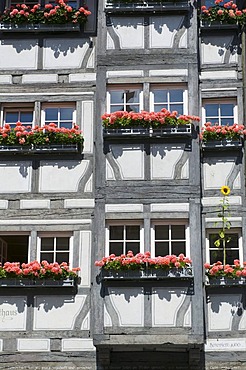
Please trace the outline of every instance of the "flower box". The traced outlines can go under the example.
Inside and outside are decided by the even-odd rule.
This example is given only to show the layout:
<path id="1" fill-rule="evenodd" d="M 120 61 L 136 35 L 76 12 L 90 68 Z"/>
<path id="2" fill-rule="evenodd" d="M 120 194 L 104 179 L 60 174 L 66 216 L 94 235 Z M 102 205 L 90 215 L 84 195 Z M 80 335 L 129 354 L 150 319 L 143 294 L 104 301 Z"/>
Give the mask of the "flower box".
<path id="1" fill-rule="evenodd" d="M 73 153 L 82 153 L 82 145 L 78 144 L 52 144 L 48 145 L 0 145 L 0 153 L 2 153 L 9 154 L 9 153 L 13 154 L 17 153 L 18 154 L 52 154 Z"/>
<path id="2" fill-rule="evenodd" d="M 144 136 L 149 137 L 149 128 L 138 127 L 135 127 L 131 128 L 127 128 L 109 129 L 104 129 L 103 132 L 104 137 L 120 137 L 124 136 L 125 137 L 135 137 Z"/>
<path id="3" fill-rule="evenodd" d="M 180 125 L 176 126 L 168 125 L 165 127 L 164 127 L 153 129 L 150 132 L 151 136 L 156 137 L 161 136 L 159 137 L 168 136 L 178 135 L 191 136 L 192 134 L 192 124 L 183 124 L 185 125 Z"/>
<path id="4" fill-rule="evenodd" d="M 4 278 L 0 279 L 0 288 L 10 287 L 27 288 L 48 287 L 74 287 L 76 283 L 74 278 L 68 279 L 55 280 L 51 279 L 38 279 L 18 278 Z"/>
<path id="5" fill-rule="evenodd" d="M 239 286 L 245 286 L 246 284 L 246 278 L 242 277 L 238 278 L 220 277 L 206 277 L 206 281 L 205 284 L 206 286 L 215 287 L 222 287 Z"/>
<path id="6" fill-rule="evenodd" d="M 166 0 L 160 1 L 156 0 L 142 1 L 136 0 L 138 1 L 127 1 L 113 0 L 111 1 L 107 1 L 106 6 L 106 12 L 113 12 L 114 10 L 118 12 L 129 12 L 129 11 L 133 12 L 138 11 L 151 12 L 156 11 L 154 12 L 169 10 L 182 10 L 182 9 L 186 10 L 189 8 L 188 4 L 188 0 L 175 0 L 177 1 L 170 0 Z"/>
<path id="7" fill-rule="evenodd" d="M 5 32 L 37 32 L 35 33 L 48 32 L 80 32 L 81 28 L 79 24 L 74 24 L 70 23 L 66 24 L 20 24 L 4 23 L 0 23 L 0 31 Z"/>
<path id="8" fill-rule="evenodd" d="M 225 139 L 223 140 L 214 140 L 203 142 L 202 143 L 202 148 L 205 150 L 215 150 L 213 149 L 220 150 L 237 150 L 242 148 L 243 144 L 242 145 L 242 140 L 233 140 Z"/>
<path id="9" fill-rule="evenodd" d="M 103 135 L 105 138 L 110 137 L 154 137 L 156 138 L 160 137 L 177 136 L 186 136 L 190 137 L 192 134 L 192 124 L 185 124 L 183 125 L 167 125 L 163 127 L 159 128 L 154 128 L 150 127 L 146 128 L 142 127 L 130 127 L 128 128 L 124 127 L 115 129 L 107 128 L 103 129 Z"/>

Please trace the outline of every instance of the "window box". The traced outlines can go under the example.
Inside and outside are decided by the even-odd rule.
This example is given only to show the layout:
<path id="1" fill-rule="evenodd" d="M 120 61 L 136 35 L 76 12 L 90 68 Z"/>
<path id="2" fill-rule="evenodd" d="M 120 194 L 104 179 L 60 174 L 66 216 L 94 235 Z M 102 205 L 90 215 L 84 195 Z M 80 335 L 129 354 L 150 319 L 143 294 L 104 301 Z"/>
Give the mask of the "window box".
<path id="1" fill-rule="evenodd" d="M 145 128 L 141 127 L 127 128 L 109 129 L 105 129 L 103 130 L 103 134 L 105 138 L 110 137 L 137 137 L 141 136 L 148 137 L 155 137 L 182 136 L 186 136 L 190 137 L 192 134 L 192 124 L 187 124 L 185 125 L 181 125 L 177 126 L 171 125 L 166 125 L 165 127 L 157 128 L 151 128 L 153 127 Z"/>
<path id="2" fill-rule="evenodd" d="M 64 32 L 80 32 L 81 29 L 80 24 L 27 24 L 14 24 L 0 23 L 0 31 L 5 32 L 39 32 Z"/>
<path id="3" fill-rule="evenodd" d="M 25 288 L 50 287 L 74 287 L 76 284 L 76 280 L 73 278 L 69 279 L 69 278 L 61 280 L 45 279 L 38 279 L 8 278 L 4 278 L 0 279 L 0 288 L 11 287 Z"/>
<path id="4" fill-rule="evenodd" d="M 203 142 L 202 143 L 202 149 L 205 150 L 215 150 L 213 149 L 220 150 L 238 150 L 242 148 L 243 144 L 242 145 L 242 140 L 231 140 L 225 139 L 218 141 L 214 140 Z"/>
<path id="5" fill-rule="evenodd" d="M 201 23 L 201 30 L 217 30 L 237 30 L 239 29 L 239 25 L 238 24 L 234 24 L 222 23 L 218 21 L 217 22 L 213 21 L 207 21 L 203 20 Z"/>
<path id="6" fill-rule="evenodd" d="M 82 149 L 83 149 L 81 144 L 52 144 L 48 145 L 42 145 L 38 146 L 33 145 L 29 146 L 20 145 L 14 146 L 8 146 L 0 145 L 0 153 L 9 154 L 42 154 L 52 154 L 73 153 L 82 153 Z"/>
<path id="7" fill-rule="evenodd" d="M 221 287 L 240 286 L 245 286 L 246 284 L 246 278 L 244 277 L 237 278 L 219 277 L 214 277 L 212 278 L 206 277 L 206 280 L 205 285 L 211 287 Z"/>
<path id="8" fill-rule="evenodd" d="M 150 0 L 148 1 L 124 1 L 116 0 L 114 1 L 108 1 L 106 4 L 106 12 L 130 12 L 128 11 L 134 12 L 141 11 L 150 12 L 157 11 L 176 10 L 180 10 L 185 9 L 186 11 L 189 7 L 188 2 L 187 0 L 167 1 L 169 0 L 163 1 Z"/>
<path id="9" fill-rule="evenodd" d="M 138 136 L 136 137 L 142 136 L 149 137 L 150 133 L 150 129 L 148 128 L 139 127 L 135 127 L 133 128 L 127 128 L 109 129 L 104 129 L 103 132 L 104 137 L 123 137 L 121 136 L 133 137 Z"/>

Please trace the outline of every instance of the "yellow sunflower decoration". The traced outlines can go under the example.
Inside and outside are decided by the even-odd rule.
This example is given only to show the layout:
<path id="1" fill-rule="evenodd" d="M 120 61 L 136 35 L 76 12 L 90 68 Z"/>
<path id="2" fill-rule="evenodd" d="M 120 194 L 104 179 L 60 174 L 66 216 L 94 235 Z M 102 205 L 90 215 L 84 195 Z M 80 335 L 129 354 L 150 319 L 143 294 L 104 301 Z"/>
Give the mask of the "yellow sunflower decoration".
<path id="1" fill-rule="evenodd" d="M 221 192 L 224 196 L 228 196 L 229 195 L 231 190 L 230 191 L 230 187 L 226 186 L 222 186 L 220 190 L 221 190 Z"/>

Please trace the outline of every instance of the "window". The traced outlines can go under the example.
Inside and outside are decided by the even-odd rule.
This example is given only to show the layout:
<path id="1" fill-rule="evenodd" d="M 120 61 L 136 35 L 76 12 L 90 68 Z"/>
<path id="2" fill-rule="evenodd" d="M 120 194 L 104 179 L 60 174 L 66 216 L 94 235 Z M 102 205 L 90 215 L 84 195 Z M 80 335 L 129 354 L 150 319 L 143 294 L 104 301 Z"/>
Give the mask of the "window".
<path id="1" fill-rule="evenodd" d="M 17 0 L 9 0 L 8 4 L 7 2 L 7 7 L 14 6 L 16 6 L 18 4 L 26 4 L 28 6 L 32 7 L 38 3 L 37 1 L 31 0 L 21 0 L 21 2 Z"/>
<path id="2" fill-rule="evenodd" d="M 179 87 L 179 88 L 168 87 L 154 86 L 156 87 L 152 87 L 150 98 L 151 100 L 150 105 L 151 103 L 151 110 L 154 110 L 156 112 L 160 111 L 161 109 L 165 108 L 170 111 L 177 111 L 179 115 L 184 114 L 186 113 L 187 97 L 186 90 L 183 88 Z"/>
<path id="3" fill-rule="evenodd" d="M 69 129 L 71 129 L 76 121 L 76 116 L 75 118 L 76 113 L 74 104 L 64 104 L 57 106 L 57 104 L 55 105 L 43 105 L 42 110 L 42 123 L 45 124 L 54 123 L 59 127 L 63 127 Z"/>
<path id="4" fill-rule="evenodd" d="M 111 113 L 117 111 L 126 111 L 131 112 L 129 111 L 139 112 L 143 109 L 142 102 L 142 91 L 141 87 L 137 86 L 133 86 L 135 87 L 121 88 L 110 88 L 108 91 L 107 97 L 108 101 L 108 109 L 109 113 Z"/>
<path id="5" fill-rule="evenodd" d="M 14 262 L 27 263 L 29 258 L 28 256 L 29 252 L 29 235 L 26 235 L 22 233 L 14 233 L 4 234 L 0 233 L 0 261 L 1 263 L 5 263 L 6 261 L 10 262 Z"/>
<path id="6" fill-rule="evenodd" d="M 80 1 L 78 0 L 69 0 L 67 4 L 68 5 L 74 8 L 78 8 L 80 4 L 79 5 Z M 45 4 L 48 4 L 57 5 L 56 1 L 54 0 L 45 0 Z"/>
<path id="7" fill-rule="evenodd" d="M 62 234 L 55 236 L 40 234 L 39 237 L 39 248 L 38 253 L 40 261 L 45 260 L 51 263 L 56 262 L 60 263 L 64 262 L 71 263 L 72 259 L 71 257 L 72 239 L 71 235 L 66 234 Z"/>
<path id="8" fill-rule="evenodd" d="M 182 253 L 187 256 L 189 255 L 188 246 L 188 228 L 187 224 L 174 222 L 172 223 L 154 222 L 152 226 L 152 246 L 151 255 L 156 257 L 159 256 L 171 255 L 172 254 L 178 255 Z"/>
<path id="9" fill-rule="evenodd" d="M 5 124 L 9 124 L 12 128 L 15 127 L 15 126 L 17 122 L 21 122 L 23 126 L 33 126 L 34 120 L 34 116 L 33 107 L 28 106 L 20 108 L 14 107 L 6 107 L 8 106 L 4 107 L 3 116 L 3 123 Z"/>
<path id="10" fill-rule="evenodd" d="M 135 254 L 141 251 L 141 247 L 143 244 L 143 229 L 141 224 L 136 222 L 128 222 L 124 223 L 115 223 L 107 225 L 106 234 L 106 241 L 107 249 L 106 253 L 111 254 L 119 255 L 127 253 L 130 250 Z"/>
<path id="11" fill-rule="evenodd" d="M 237 111 L 236 102 L 234 101 L 225 101 L 221 100 L 220 102 L 212 101 L 208 101 L 204 102 L 203 107 L 203 119 L 204 123 L 206 122 L 210 122 L 213 124 L 217 123 L 221 125 L 232 125 L 236 122 L 238 121 L 237 118 Z"/>
<path id="12" fill-rule="evenodd" d="M 240 233 L 239 231 L 237 232 L 231 232 L 227 233 L 228 240 L 229 240 L 226 244 L 226 263 L 233 265 L 233 262 L 236 258 L 243 262 L 242 247 L 242 238 Z M 223 249 L 222 244 L 219 248 L 214 245 L 214 243 L 219 237 L 215 230 L 209 232 L 207 238 L 209 248 L 207 250 L 207 259 L 210 264 L 212 264 L 220 260 L 223 264 Z"/>

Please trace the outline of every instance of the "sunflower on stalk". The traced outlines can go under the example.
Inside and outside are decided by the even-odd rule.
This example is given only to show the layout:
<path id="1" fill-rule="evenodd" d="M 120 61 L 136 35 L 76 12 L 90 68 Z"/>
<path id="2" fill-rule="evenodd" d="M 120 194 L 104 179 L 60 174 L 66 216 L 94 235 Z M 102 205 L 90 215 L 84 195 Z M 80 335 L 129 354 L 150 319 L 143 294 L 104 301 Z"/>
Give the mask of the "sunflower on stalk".
<path id="1" fill-rule="evenodd" d="M 218 249 L 222 244 L 223 252 L 223 265 L 226 265 L 226 244 L 232 239 L 226 235 L 226 230 L 230 230 L 231 226 L 231 224 L 228 218 L 230 215 L 229 205 L 229 201 L 228 197 L 230 193 L 230 187 L 226 186 L 222 186 L 220 190 L 223 196 L 222 200 L 220 202 L 220 207 L 218 215 L 221 219 L 222 223 L 222 227 L 220 231 L 218 233 L 219 239 L 215 240 L 214 244 Z"/>

